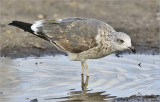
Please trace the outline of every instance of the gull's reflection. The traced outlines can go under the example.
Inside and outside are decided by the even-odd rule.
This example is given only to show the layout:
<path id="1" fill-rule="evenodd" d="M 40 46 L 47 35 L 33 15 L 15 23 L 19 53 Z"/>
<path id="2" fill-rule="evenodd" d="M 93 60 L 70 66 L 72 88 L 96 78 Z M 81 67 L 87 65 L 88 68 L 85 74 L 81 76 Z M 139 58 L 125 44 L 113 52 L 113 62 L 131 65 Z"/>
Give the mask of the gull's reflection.
<path id="1" fill-rule="evenodd" d="M 86 77 L 85 83 L 84 81 L 84 77 L 85 76 L 81 75 L 81 84 L 82 90 L 78 91 L 74 91 L 74 89 L 70 90 L 69 95 L 70 96 L 56 98 L 45 99 L 47 100 L 58 99 L 62 100 L 60 99 L 64 100 L 59 102 L 76 102 L 74 101 L 79 102 L 83 102 L 81 101 L 90 102 L 107 102 L 107 99 L 110 99 L 116 97 L 114 96 L 110 96 L 110 94 L 105 94 L 104 95 L 105 91 L 97 92 L 90 92 L 93 90 L 89 90 L 87 89 L 89 78 L 90 77 Z"/>

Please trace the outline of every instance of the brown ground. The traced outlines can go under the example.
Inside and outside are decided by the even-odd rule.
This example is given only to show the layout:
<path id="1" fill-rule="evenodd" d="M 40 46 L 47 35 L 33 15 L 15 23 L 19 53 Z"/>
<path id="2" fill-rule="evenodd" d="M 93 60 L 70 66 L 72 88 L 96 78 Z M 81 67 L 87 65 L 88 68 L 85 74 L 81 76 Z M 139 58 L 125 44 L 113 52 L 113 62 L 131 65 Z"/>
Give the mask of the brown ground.
<path id="1" fill-rule="evenodd" d="M 106 22 L 112 26 L 116 31 L 124 32 L 130 35 L 136 48 L 140 53 L 144 53 L 148 52 L 154 54 L 159 53 L 160 39 L 159 30 L 159 26 L 158 24 L 160 20 L 159 5 L 159 0 L 138 1 L 138 0 L 133 1 L 127 0 L 118 1 L 99 0 L 101 1 L 95 0 L 90 1 L 84 0 L 79 1 L 51 0 L 33 0 L 35 1 L 29 0 L 1 0 L 1 5 L 0 10 L 1 14 L 1 18 L 0 25 L 1 23 L 0 44 L 0 48 L 1 56 L 20 57 L 24 56 L 33 55 L 39 56 L 43 54 L 52 54 L 56 52 L 60 53 L 49 43 L 36 37 L 25 32 L 17 28 L 6 25 L 13 20 L 17 20 L 22 21 L 33 23 L 35 20 L 44 19 L 62 18 L 67 17 L 86 17 L 98 19 Z"/>

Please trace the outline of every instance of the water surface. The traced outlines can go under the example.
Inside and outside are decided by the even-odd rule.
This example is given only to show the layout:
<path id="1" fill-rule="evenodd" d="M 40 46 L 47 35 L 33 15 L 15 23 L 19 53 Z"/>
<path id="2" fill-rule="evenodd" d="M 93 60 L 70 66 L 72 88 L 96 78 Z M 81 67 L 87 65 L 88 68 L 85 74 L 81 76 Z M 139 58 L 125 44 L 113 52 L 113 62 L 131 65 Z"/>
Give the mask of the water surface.
<path id="1" fill-rule="evenodd" d="M 100 102 L 109 100 L 115 97 L 124 97 L 136 94 L 148 95 L 153 94 L 160 94 L 160 55 L 124 55 L 121 57 L 116 57 L 115 55 L 111 55 L 107 57 L 99 59 L 93 60 L 88 60 L 87 63 L 88 64 L 90 77 L 81 76 L 81 67 L 80 62 L 76 61 L 70 61 L 67 56 L 59 55 L 53 57 L 49 56 L 43 57 L 33 57 L 12 59 L 8 58 L 0 58 L 0 102 L 28 102 L 33 99 L 37 98 L 39 102 L 50 102 L 63 101 L 67 102 L 74 101 L 93 101 Z"/>

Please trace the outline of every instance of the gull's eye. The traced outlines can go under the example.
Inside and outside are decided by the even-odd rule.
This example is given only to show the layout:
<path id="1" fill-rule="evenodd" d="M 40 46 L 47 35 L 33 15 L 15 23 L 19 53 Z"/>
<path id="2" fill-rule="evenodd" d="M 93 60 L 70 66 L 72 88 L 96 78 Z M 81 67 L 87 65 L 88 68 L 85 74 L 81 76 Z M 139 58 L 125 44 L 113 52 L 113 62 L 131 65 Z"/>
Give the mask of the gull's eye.
<path id="1" fill-rule="evenodd" d="M 117 42 L 121 44 L 124 42 L 123 40 L 119 39 L 117 39 Z"/>

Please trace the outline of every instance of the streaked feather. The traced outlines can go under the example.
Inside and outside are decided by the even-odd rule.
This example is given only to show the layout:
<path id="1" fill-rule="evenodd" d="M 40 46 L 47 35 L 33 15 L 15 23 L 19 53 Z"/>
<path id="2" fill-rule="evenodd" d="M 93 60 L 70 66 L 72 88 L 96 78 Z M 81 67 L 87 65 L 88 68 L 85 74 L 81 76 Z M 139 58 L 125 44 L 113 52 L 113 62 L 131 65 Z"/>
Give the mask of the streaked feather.
<path id="1" fill-rule="evenodd" d="M 66 18 L 59 20 L 46 20 L 38 24 L 43 26 L 37 26 L 37 29 L 39 29 L 39 32 L 37 33 L 41 33 L 43 34 L 49 39 L 56 44 L 58 48 L 67 52 L 74 53 L 79 53 L 90 49 L 98 46 L 99 43 L 100 45 L 100 38 L 104 38 L 101 36 L 105 36 L 106 34 L 110 34 L 110 32 L 114 32 L 115 30 L 109 25 L 104 22 L 97 20 L 93 19 L 76 17 L 71 17 L 73 18 Z"/>

